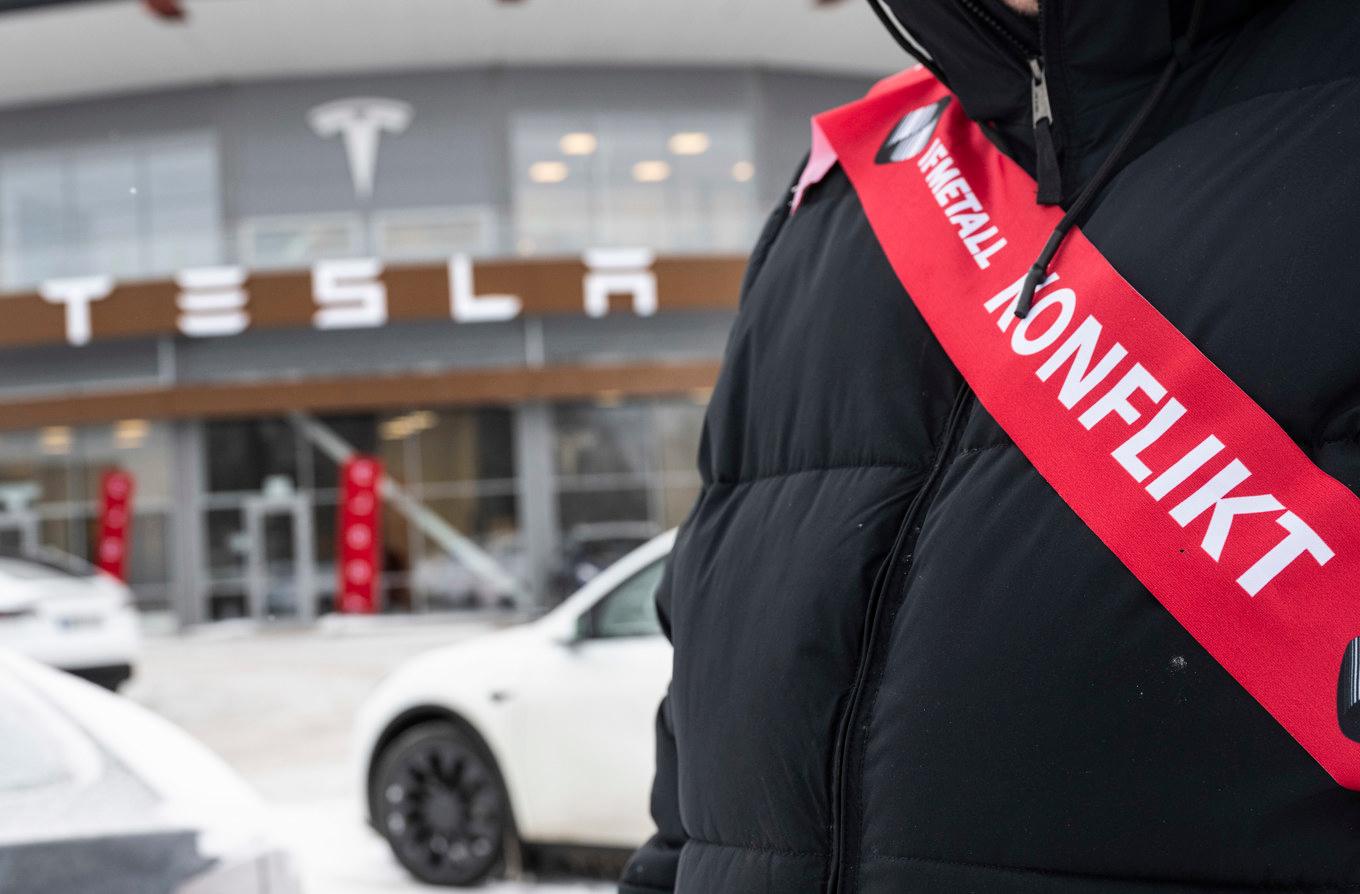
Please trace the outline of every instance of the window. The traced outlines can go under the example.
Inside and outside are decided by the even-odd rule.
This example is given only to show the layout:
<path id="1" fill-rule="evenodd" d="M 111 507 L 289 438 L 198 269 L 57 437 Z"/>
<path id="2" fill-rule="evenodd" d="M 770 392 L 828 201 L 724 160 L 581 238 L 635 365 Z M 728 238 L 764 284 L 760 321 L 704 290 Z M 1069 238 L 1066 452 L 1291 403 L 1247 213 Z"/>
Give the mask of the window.
<path id="1" fill-rule="evenodd" d="M 299 482 L 299 450 L 294 429 L 286 419 L 268 419 L 211 421 L 205 425 L 205 439 L 208 490 L 212 492 L 260 492 L 268 479 L 279 476 L 287 479 L 296 486 Z"/>
<path id="2" fill-rule="evenodd" d="M 502 407 L 460 410 L 446 410 L 420 415 L 418 411 L 398 418 L 407 426 L 419 456 L 420 478 L 423 483 L 510 480 L 515 476 L 513 414 Z M 392 426 L 384 436 L 404 434 L 400 427 Z"/>
<path id="3" fill-rule="evenodd" d="M 682 520 L 692 507 L 700 482 L 695 462 L 704 409 L 699 401 L 660 401 L 558 405 L 554 412 L 558 520 L 562 531 L 561 554 L 553 571 L 552 598 L 563 598 L 629 551 Z"/>
<path id="4" fill-rule="evenodd" d="M 588 616 L 589 637 L 594 638 L 610 638 L 658 635 L 662 632 L 655 605 L 655 594 L 664 573 L 665 560 L 658 560 L 626 580 L 592 608 Z"/>
<path id="5" fill-rule="evenodd" d="M 243 222 L 239 229 L 239 252 L 242 264 L 255 269 L 302 268 L 317 260 L 352 257 L 363 254 L 363 230 L 359 218 L 353 215 L 333 215 L 329 216 L 285 216 L 256 218 Z"/>
<path id="6" fill-rule="evenodd" d="M 145 159 L 146 225 L 150 251 L 149 272 L 167 272 L 222 260 L 218 175 L 216 154 L 212 144 L 205 137 L 202 142 L 171 143 L 147 154 Z"/>
<path id="7" fill-rule="evenodd" d="M 438 208 L 383 212 L 377 215 L 374 224 L 374 243 L 378 256 L 392 261 L 445 260 L 457 253 L 484 254 L 496 250 L 496 220 L 492 209 L 480 207 Z"/>
<path id="8" fill-rule="evenodd" d="M 457 557 L 466 539 L 512 576 L 526 577 L 520 541 L 516 494 L 513 414 L 503 407 L 431 410 L 418 408 L 383 414 L 359 413 L 318 417 L 318 421 L 352 450 L 382 457 L 386 471 L 421 508 L 414 517 L 407 517 L 398 502 L 385 503 L 380 526 L 384 607 L 397 611 L 498 604 L 504 596 Z M 210 421 L 203 426 L 208 492 L 205 508 L 214 618 L 245 612 L 243 589 L 247 553 L 256 546 L 243 537 L 245 501 L 269 485 L 270 479 L 286 479 L 310 503 L 314 537 L 315 582 L 321 594 L 332 594 L 335 586 L 336 518 L 340 487 L 338 464 L 287 418 Z"/>
<path id="9" fill-rule="evenodd" d="M 753 143 L 747 118 L 739 113 L 706 110 L 660 112 L 641 109 L 594 113 L 537 112 L 520 114 L 512 120 L 512 159 L 516 242 L 521 253 L 573 252 L 593 246 L 642 246 L 667 251 L 747 251 L 760 222 L 752 166 Z"/>
<path id="10" fill-rule="evenodd" d="M 400 529 L 384 524 L 385 579 L 392 605 L 446 608 L 500 603 L 506 595 L 460 560 L 451 540 L 465 537 L 511 577 L 525 577 L 515 490 L 514 416 L 508 409 L 488 407 L 440 410 L 413 409 L 376 418 L 377 447 L 392 475 L 430 512 L 426 526 L 409 523 Z"/>
<path id="11" fill-rule="evenodd" d="M 0 237 L 5 287 L 27 287 L 55 277 L 101 274 L 128 277 L 167 273 L 185 266 L 218 263 L 221 259 L 221 206 L 216 143 L 212 133 L 193 133 L 171 138 L 114 142 L 108 145 L 50 149 L 6 157 L 0 167 Z"/>
<path id="12" fill-rule="evenodd" d="M 0 433 L 0 551 L 14 552 L 45 548 L 56 549 L 83 560 L 93 560 L 98 533 L 103 474 L 117 467 L 131 473 L 135 481 L 131 535 L 131 552 L 127 566 L 128 581 L 141 609 L 158 609 L 168 607 L 172 540 L 170 517 L 172 451 L 169 430 L 163 423 L 129 418 L 112 424 L 80 427 L 54 426 L 36 431 L 21 431 Z"/>

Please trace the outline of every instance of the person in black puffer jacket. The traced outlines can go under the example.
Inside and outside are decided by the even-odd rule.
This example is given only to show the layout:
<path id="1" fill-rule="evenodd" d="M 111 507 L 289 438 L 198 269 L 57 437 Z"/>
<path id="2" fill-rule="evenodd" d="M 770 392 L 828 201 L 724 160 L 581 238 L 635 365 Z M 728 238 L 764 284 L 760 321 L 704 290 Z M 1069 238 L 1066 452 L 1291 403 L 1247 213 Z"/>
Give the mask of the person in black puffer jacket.
<path id="1" fill-rule="evenodd" d="M 680 533 L 657 603 L 675 648 L 674 679 L 659 714 L 653 810 L 659 833 L 631 859 L 621 886 L 626 894 L 881 894 L 971 892 L 1054 894 L 1360 891 L 1360 794 L 1344 790 L 1217 664 L 1064 503 L 975 399 L 904 293 L 842 172 L 836 168 L 807 191 L 796 214 L 777 209 L 757 242 L 699 452 L 703 491 Z M 1046 0 L 1032 17 L 996 0 L 876 0 L 876 11 L 902 44 L 929 64 L 1001 150 L 1032 173 L 1049 163 L 1048 186 L 1069 207 L 1138 112 L 1173 53 L 1185 56 L 1169 88 L 1078 224 L 1113 267 L 1275 420 L 1321 469 L 1355 491 L 1360 487 L 1360 7 L 1355 0 L 1200 0 L 1196 39 L 1184 42 L 1193 0 Z M 1052 109 L 1053 158 L 1038 158 L 1031 113 L 1031 59 L 1043 66 Z"/>

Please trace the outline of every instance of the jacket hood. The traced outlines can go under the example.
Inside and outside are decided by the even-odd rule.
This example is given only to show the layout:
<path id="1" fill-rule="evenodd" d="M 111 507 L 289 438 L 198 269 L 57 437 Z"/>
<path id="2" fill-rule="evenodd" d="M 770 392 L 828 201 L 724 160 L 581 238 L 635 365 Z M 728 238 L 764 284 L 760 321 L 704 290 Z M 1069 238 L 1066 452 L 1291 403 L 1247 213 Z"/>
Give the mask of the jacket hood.
<path id="1" fill-rule="evenodd" d="M 1067 199 L 1121 130 L 1174 52 L 1189 24 L 1196 0 L 1042 0 L 1037 18 L 1016 13 L 999 0 L 870 0 L 870 4 L 893 36 L 957 95 L 965 111 L 1003 141 L 1003 147 L 1032 171 L 1034 158 L 1030 59 L 1041 61 L 1046 78 Z M 1201 0 L 1203 7 L 1194 47 L 1179 49 L 1186 56 L 1179 79 L 1182 83 L 1194 81 L 1196 69 L 1252 17 L 1287 0 Z"/>

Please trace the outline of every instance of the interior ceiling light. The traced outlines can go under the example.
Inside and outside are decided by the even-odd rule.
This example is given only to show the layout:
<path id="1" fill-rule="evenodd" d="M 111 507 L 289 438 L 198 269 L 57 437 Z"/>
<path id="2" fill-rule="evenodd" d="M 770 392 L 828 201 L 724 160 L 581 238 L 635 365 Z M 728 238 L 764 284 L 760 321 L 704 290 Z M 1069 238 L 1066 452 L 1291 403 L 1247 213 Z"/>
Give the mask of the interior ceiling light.
<path id="1" fill-rule="evenodd" d="M 593 154 L 598 146 L 598 139 L 593 133 L 585 132 L 570 132 L 562 136 L 559 141 L 559 149 L 563 154 L 571 156 L 584 156 Z"/>
<path id="2" fill-rule="evenodd" d="M 709 134 L 699 131 L 673 133 L 668 142 L 668 147 L 671 153 L 676 155 L 689 156 L 702 154 L 710 148 L 711 142 Z"/>
<path id="3" fill-rule="evenodd" d="M 114 428 L 114 438 L 116 446 L 127 449 L 139 447 L 144 442 L 149 430 L 149 423 L 144 419 L 127 419 L 117 422 Z"/>
<path id="4" fill-rule="evenodd" d="M 755 171 L 753 163 L 746 161 L 738 161 L 731 167 L 731 175 L 733 179 L 739 182 L 748 182 L 753 178 Z"/>
<path id="5" fill-rule="evenodd" d="M 563 161 L 539 161 L 530 165 L 528 173 L 529 177 L 533 182 L 546 184 L 563 182 L 567 177 L 569 172 L 568 167 Z"/>
<path id="6" fill-rule="evenodd" d="M 381 423 L 380 428 L 380 437 L 384 440 L 401 440 L 437 426 L 438 418 L 433 412 L 426 410 L 419 410 L 391 418 Z"/>
<path id="7" fill-rule="evenodd" d="M 50 426 L 42 429 L 40 436 L 40 446 L 43 453 L 50 454 L 64 454 L 68 452 L 71 446 L 72 434 L 71 429 L 66 426 Z"/>
<path id="8" fill-rule="evenodd" d="M 640 183 L 656 183 L 664 181 L 670 177 L 671 167 L 667 162 L 658 160 L 647 160 L 635 163 L 632 168 L 632 175 L 634 180 Z"/>

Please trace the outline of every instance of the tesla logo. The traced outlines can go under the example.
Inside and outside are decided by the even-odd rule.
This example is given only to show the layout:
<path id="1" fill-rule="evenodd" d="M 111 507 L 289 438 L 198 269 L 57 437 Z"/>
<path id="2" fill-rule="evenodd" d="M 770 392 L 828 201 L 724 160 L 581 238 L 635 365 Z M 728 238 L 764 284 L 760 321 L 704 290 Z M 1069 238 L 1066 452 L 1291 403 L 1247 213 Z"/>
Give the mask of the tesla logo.
<path id="1" fill-rule="evenodd" d="M 413 108 L 408 104 L 399 100 L 367 97 L 357 97 L 333 101 L 313 108 L 308 113 L 308 121 L 314 133 L 324 138 L 339 136 L 343 142 L 355 195 L 362 200 L 372 195 L 375 180 L 379 145 L 383 133 L 400 134 L 408 128 L 413 117 Z"/>

